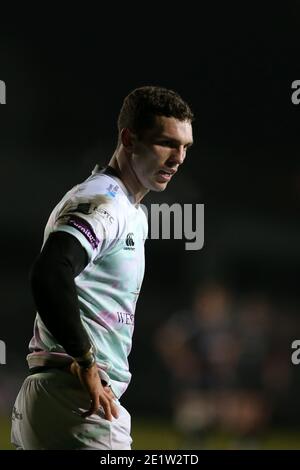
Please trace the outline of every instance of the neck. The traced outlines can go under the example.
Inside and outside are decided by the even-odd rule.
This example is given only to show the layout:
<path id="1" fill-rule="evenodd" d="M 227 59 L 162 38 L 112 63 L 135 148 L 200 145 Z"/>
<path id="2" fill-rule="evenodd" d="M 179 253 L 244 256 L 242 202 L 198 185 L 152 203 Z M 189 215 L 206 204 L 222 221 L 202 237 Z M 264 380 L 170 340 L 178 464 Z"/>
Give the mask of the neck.
<path id="1" fill-rule="evenodd" d="M 127 154 L 122 147 L 117 148 L 109 162 L 109 166 L 115 169 L 123 183 L 127 189 L 131 194 L 134 197 L 135 203 L 139 203 L 143 198 L 149 191 L 149 190 L 143 187 L 136 174 L 131 164 L 130 155 Z"/>

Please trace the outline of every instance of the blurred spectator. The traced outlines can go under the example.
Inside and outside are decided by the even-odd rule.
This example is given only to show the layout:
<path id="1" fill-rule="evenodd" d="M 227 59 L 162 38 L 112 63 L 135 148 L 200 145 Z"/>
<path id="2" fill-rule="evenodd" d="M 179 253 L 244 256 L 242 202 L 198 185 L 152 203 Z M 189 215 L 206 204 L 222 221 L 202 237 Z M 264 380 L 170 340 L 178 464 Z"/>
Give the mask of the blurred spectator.
<path id="1" fill-rule="evenodd" d="M 210 430 L 224 431 L 233 435 L 242 441 L 234 445 L 245 445 L 247 439 L 251 441 L 261 433 L 270 420 L 275 402 L 270 397 L 280 383 L 281 391 L 289 384 L 289 360 L 284 361 L 279 354 L 275 368 L 270 364 L 270 358 L 274 353 L 272 345 L 276 336 L 276 328 L 271 329 L 274 316 L 270 302 L 262 295 L 253 295 L 238 299 L 223 285 L 215 283 L 208 283 L 196 289 L 191 311 L 176 312 L 158 331 L 156 338 L 156 347 L 172 380 L 174 419 L 176 427 L 187 436 L 202 436 Z"/>

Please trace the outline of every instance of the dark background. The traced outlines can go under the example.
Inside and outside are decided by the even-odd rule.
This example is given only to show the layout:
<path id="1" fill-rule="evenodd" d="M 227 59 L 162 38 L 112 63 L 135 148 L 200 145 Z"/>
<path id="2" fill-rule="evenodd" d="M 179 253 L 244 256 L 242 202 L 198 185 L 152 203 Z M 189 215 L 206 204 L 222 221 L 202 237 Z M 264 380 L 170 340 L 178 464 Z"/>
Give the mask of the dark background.
<path id="1" fill-rule="evenodd" d="M 124 97 L 135 87 L 150 84 L 173 88 L 191 105 L 196 117 L 194 124 L 194 144 L 180 172 L 164 193 L 147 195 L 143 203 L 205 203 L 205 245 L 201 251 L 185 251 L 184 241 L 148 240 L 146 247 L 146 274 L 137 309 L 134 343 L 130 358 L 133 380 L 125 396 L 125 404 L 138 415 L 168 415 L 170 408 L 168 375 L 155 346 L 156 333 L 173 312 L 189 307 L 194 290 L 198 284 L 211 279 L 227 283 L 236 298 L 255 292 L 264 293 L 283 318 L 287 309 L 295 321 L 282 346 L 293 375 L 290 396 L 294 411 L 280 417 L 286 426 L 297 425 L 297 397 L 300 371 L 290 363 L 291 341 L 300 337 L 298 324 L 300 249 L 300 192 L 299 125 L 300 107 L 291 103 L 291 82 L 299 78 L 299 4 L 294 1 L 281 10 L 274 5 L 242 8 L 215 5 L 209 13 L 199 10 L 194 12 L 183 5 L 166 13 L 153 6 L 137 20 L 126 20 L 121 8 L 113 18 L 102 10 L 92 22 L 92 14 L 79 23 L 50 22 L 46 27 L 6 27 L 0 34 L 0 79 L 7 83 L 7 104 L 0 107 L 1 215 L 1 264 L 0 275 L 1 309 L 0 337 L 7 345 L 7 365 L 0 365 L 0 411 L 8 415 L 26 370 L 25 358 L 34 320 L 34 306 L 29 287 L 28 271 L 41 246 L 44 227 L 51 211 L 67 190 L 88 176 L 97 162 L 105 164 L 113 153 L 117 139 L 117 116 Z M 271 320 L 276 323 L 276 312 Z"/>

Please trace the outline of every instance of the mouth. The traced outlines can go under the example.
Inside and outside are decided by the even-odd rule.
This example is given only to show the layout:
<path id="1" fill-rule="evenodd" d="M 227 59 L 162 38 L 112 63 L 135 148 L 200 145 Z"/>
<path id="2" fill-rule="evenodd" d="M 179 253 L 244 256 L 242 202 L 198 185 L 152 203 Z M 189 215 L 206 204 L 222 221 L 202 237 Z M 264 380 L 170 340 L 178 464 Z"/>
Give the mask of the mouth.
<path id="1" fill-rule="evenodd" d="M 158 174 L 161 180 L 162 179 L 164 181 L 169 181 L 176 172 L 176 170 L 166 170 L 160 169 L 162 170 L 159 170 Z"/>

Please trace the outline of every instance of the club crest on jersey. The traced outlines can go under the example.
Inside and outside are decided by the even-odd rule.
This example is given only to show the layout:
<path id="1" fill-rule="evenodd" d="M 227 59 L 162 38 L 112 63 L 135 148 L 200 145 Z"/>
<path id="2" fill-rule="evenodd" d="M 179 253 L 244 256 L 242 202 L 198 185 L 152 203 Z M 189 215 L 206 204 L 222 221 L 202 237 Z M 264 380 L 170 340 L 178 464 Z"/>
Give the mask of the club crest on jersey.
<path id="1" fill-rule="evenodd" d="M 123 248 L 126 250 L 135 250 L 134 244 L 135 245 L 133 238 L 134 234 L 131 232 L 127 234 L 125 242 L 126 246 Z"/>

